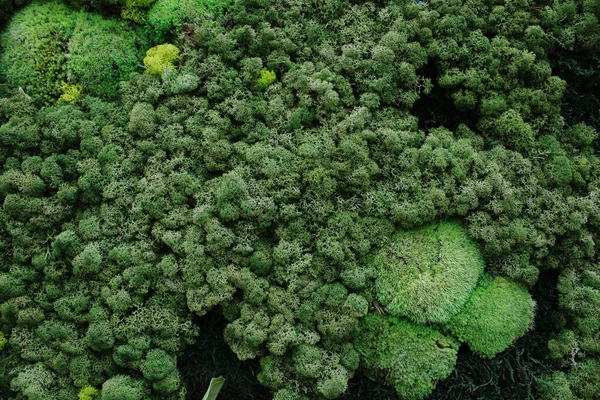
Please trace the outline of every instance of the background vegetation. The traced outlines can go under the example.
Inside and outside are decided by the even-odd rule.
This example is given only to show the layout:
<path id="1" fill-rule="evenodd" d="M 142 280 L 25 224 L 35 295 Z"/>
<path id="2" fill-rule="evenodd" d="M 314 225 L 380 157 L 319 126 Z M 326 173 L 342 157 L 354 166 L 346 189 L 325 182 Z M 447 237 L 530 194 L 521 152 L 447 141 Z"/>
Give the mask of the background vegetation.
<path id="1" fill-rule="evenodd" d="M 0 17 L 5 28 L 0 47 L 0 397 L 13 400 L 95 398 L 105 400 L 175 399 L 203 394 L 211 377 L 223 374 L 228 381 L 222 395 L 283 400 L 314 398 L 483 398 L 596 399 L 600 393 L 600 263 L 596 252 L 600 229 L 600 163 L 598 158 L 596 53 L 600 47 L 600 8 L 596 1 L 440 0 L 417 6 L 413 1 L 288 0 L 182 1 L 91 1 L 22 3 L 0 0 Z M 430 307 L 440 302 L 420 298 L 432 286 L 462 293 L 457 304 L 445 302 L 442 314 Z M 415 314 L 394 306 L 403 298 L 426 311 Z M 511 322 L 505 336 L 496 334 L 499 320 Z M 425 249 L 423 260 L 410 252 L 417 244 Z M 410 350 L 412 364 L 401 358 Z"/>

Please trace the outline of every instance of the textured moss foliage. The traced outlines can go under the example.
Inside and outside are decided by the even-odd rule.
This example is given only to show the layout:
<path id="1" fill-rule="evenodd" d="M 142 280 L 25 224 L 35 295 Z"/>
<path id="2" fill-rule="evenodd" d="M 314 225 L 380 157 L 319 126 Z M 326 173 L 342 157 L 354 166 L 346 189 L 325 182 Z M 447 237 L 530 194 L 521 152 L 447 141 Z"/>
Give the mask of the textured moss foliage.
<path id="1" fill-rule="evenodd" d="M 177 34 L 179 30 L 185 22 L 195 22 L 200 20 L 200 18 L 206 14 L 216 14 L 231 4 L 233 0 L 157 0 L 149 10 L 145 19 L 151 35 L 155 41 L 163 41 L 169 37 Z"/>
<path id="2" fill-rule="evenodd" d="M 596 399 L 600 391 L 600 364 L 597 360 L 592 358 L 584 361 L 573 366 L 569 374 L 559 371 L 554 372 L 550 375 L 544 377 L 540 384 L 540 400 L 565 400 Z"/>
<path id="3" fill-rule="evenodd" d="M 163 44 L 150 48 L 146 53 L 146 57 L 143 59 L 147 74 L 161 75 L 166 69 L 175 68 L 175 64 L 179 62 L 181 58 L 180 55 L 180 50 L 175 46 L 171 44 Z"/>
<path id="4" fill-rule="evenodd" d="M 600 362 L 594 358 L 589 359 L 585 360 L 576 366 L 572 371 L 569 377 L 569 383 L 575 395 L 583 399 L 596 399 L 600 393 Z"/>
<path id="5" fill-rule="evenodd" d="M 135 71 L 146 46 L 144 41 L 137 31 L 124 22 L 102 18 L 98 15 L 77 11 L 59 2 L 34 3 L 15 15 L 0 40 L 3 50 L 0 56 L 0 72 L 12 87 L 20 87 L 37 102 L 49 103 L 57 99 L 61 92 L 61 81 L 72 85 L 81 84 L 85 93 L 111 100 L 115 99 L 118 94 L 119 81 L 127 79 L 131 72 Z"/>
<path id="6" fill-rule="evenodd" d="M 447 377 L 454 370 L 459 344 L 454 338 L 446 336 L 434 329 L 428 327 L 415 325 L 407 321 L 374 313 L 365 317 L 361 323 L 361 330 L 355 341 L 355 346 L 361 355 L 364 364 L 370 376 L 380 381 L 393 386 L 399 395 L 406 399 L 423 399 L 433 391 L 436 381 Z"/>
<path id="7" fill-rule="evenodd" d="M 140 400 L 144 398 L 144 389 L 143 382 L 137 381 L 126 375 L 116 375 L 104 383 L 101 390 L 102 395 L 101 400 Z"/>
<path id="8" fill-rule="evenodd" d="M 5 336 L 3 332 L 0 332 L 0 351 L 2 351 L 7 343 L 8 343 L 8 339 Z"/>
<path id="9" fill-rule="evenodd" d="M 181 61 L 166 70 L 157 56 L 157 74 L 143 73 L 142 58 L 147 47 L 131 50 L 138 73 L 121 82 L 119 62 L 85 61 L 79 48 L 109 60 L 122 47 L 102 37 L 94 16 L 60 19 L 61 12 L 82 15 L 52 2 L 21 11 L 6 35 L 6 55 L 18 46 L 32 46 L 45 57 L 24 59 L 22 70 L 2 68 L 15 76 L 43 76 L 19 92 L 14 81 L 1 81 L 0 96 L 10 84 L 13 97 L 0 99 L 0 330 L 10 335 L 10 343 L 0 354 L 0 397 L 12 400 L 73 400 L 86 384 L 99 389 L 103 400 L 174 400 L 185 385 L 175 366 L 205 322 L 201 318 L 211 310 L 227 319 L 223 338 L 240 360 L 256 358 L 262 369 L 254 376 L 279 399 L 336 398 L 353 389 L 352 378 L 367 371 L 365 357 L 378 349 L 357 350 L 362 318 L 383 307 L 398 314 L 380 332 L 401 331 L 388 346 L 390 353 L 415 355 L 412 359 L 372 357 L 376 380 L 411 378 L 413 383 L 394 382 L 406 396 L 423 396 L 451 367 L 450 358 L 435 358 L 440 336 L 454 343 L 475 343 L 488 322 L 469 310 L 471 302 L 498 313 L 506 299 L 493 291 L 472 294 L 483 264 L 458 262 L 471 248 L 454 245 L 464 233 L 456 225 L 445 240 L 427 230 L 434 221 L 459 219 L 482 252 L 488 273 L 532 287 L 542 269 L 556 270 L 561 311 L 556 336 L 549 347 L 557 369 L 564 365 L 567 387 L 575 397 L 594 399 L 599 332 L 597 246 L 600 241 L 600 163 L 596 130 L 584 125 L 565 126 L 561 108 L 566 83 L 555 75 L 550 54 L 598 49 L 598 1 L 545 3 L 443 0 L 423 6 L 410 1 L 288 0 L 234 0 L 226 12 L 204 12 L 198 1 L 151 1 L 77 0 L 79 5 L 117 15 L 125 5 L 136 9 L 156 44 L 169 42 L 181 50 Z M 82 84 L 85 96 L 96 81 L 79 77 L 109 65 L 113 73 L 104 73 L 107 92 L 121 86 L 113 104 L 89 95 L 73 105 L 57 102 L 59 83 Z M 460 316 L 470 323 L 452 339 L 448 324 L 433 324 Z M 117 36 L 127 44 L 135 37 L 129 25 L 113 24 Z M 405 265 L 402 256 L 416 249 L 425 256 Z M 374 346 L 381 338 L 367 330 L 364 346 Z M 505 347 L 521 332 L 513 332 L 502 341 Z M 265 76 L 266 88 L 256 87 L 262 71 Z M 392 235 L 406 250 L 393 249 Z M 398 359 L 416 364 L 398 367 Z M 524 288 L 517 297 L 527 299 Z"/>
<path id="10" fill-rule="evenodd" d="M 377 254 L 373 262 L 378 274 L 375 284 L 376 297 L 391 315 L 405 317 L 419 323 L 445 323 L 464 306 L 483 272 L 484 263 L 477 244 L 470 238 L 466 229 L 457 222 L 442 222 L 428 225 L 415 230 L 397 233 Z"/>
<path id="11" fill-rule="evenodd" d="M 69 84 L 63 82 L 60 87 L 60 91 L 62 92 L 61 97 L 60 95 L 59 100 L 69 104 L 74 104 L 82 100 L 83 97 L 82 92 L 84 87 L 80 84 Z"/>
<path id="12" fill-rule="evenodd" d="M 504 278 L 492 279 L 483 273 L 484 263 L 478 247 L 461 224 L 455 221 L 430 224 L 414 230 L 397 232 L 377 253 L 372 261 L 376 271 L 375 284 L 376 298 L 391 316 L 381 316 L 375 312 L 364 318 L 355 343 L 369 374 L 380 382 L 393 385 L 403 398 L 423 399 L 434 389 L 432 382 L 447 377 L 453 369 L 459 343 L 466 342 L 472 350 L 486 357 L 492 357 L 509 346 L 529 328 L 533 319 L 533 302 L 527 290 L 515 283 Z M 428 324 L 446 324 L 449 328 L 448 337 L 435 327 Z"/>
<path id="13" fill-rule="evenodd" d="M 549 347 L 553 354 L 553 358 L 566 361 L 572 358 L 573 352 L 580 350 L 587 353 L 600 354 L 600 264 L 587 264 L 578 271 L 570 270 L 564 271 L 559 278 L 558 286 L 561 304 L 569 316 L 578 322 L 571 330 L 564 331 L 553 341 L 549 342 Z"/>
<path id="14" fill-rule="evenodd" d="M 152 382 L 152 385 L 155 390 L 160 393 L 168 393 L 175 392 L 179 387 L 180 378 L 176 368 L 176 359 L 163 350 L 161 349 L 153 349 L 148 352 L 146 358 L 141 365 L 141 370 L 147 381 Z"/>
<path id="15" fill-rule="evenodd" d="M 534 303 L 526 289 L 521 286 L 502 277 L 492 278 L 486 276 L 468 301 L 463 311 L 453 318 L 448 326 L 454 335 L 462 341 L 466 342 L 473 351 L 485 357 L 493 357 L 498 353 L 504 350 L 527 331 L 531 326 L 533 319 Z"/>
<path id="16" fill-rule="evenodd" d="M 121 14 L 122 18 L 131 20 L 137 23 L 143 23 L 146 21 L 146 17 L 148 9 L 157 1 L 155 0 L 125 0 L 120 2 L 123 3 Z"/>
<path id="17" fill-rule="evenodd" d="M 86 386 L 82 387 L 78 394 L 78 400 L 97 400 L 100 394 L 100 393 L 97 389 L 90 385 L 84 385 Z"/>
<path id="18" fill-rule="evenodd" d="M 270 71 L 264 68 L 260 70 L 260 78 L 257 79 L 255 85 L 257 89 L 262 90 L 263 90 L 270 86 L 276 79 L 276 75 L 274 71 Z"/>

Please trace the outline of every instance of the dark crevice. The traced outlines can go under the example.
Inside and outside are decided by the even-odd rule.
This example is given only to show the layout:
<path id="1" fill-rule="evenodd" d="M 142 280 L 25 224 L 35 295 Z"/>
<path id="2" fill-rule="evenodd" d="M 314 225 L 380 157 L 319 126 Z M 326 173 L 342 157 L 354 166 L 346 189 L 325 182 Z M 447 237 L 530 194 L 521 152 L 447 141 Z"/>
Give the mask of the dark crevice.
<path id="1" fill-rule="evenodd" d="M 577 53 L 569 51 L 563 51 L 555 54 L 551 55 L 550 61 L 552 68 L 552 74 L 558 76 L 567 82 L 566 90 L 562 100 L 562 108 L 561 113 L 569 126 L 579 123 L 585 123 L 597 129 L 600 129 L 600 101 L 597 95 L 600 88 L 600 57 L 596 54 Z"/>
<path id="2" fill-rule="evenodd" d="M 430 399 L 435 400 L 458 399 L 513 400 L 534 400 L 536 396 L 536 382 L 543 374 L 548 373 L 551 369 L 547 354 L 547 341 L 560 331 L 558 307 L 558 294 L 556 288 L 558 277 L 558 271 L 547 271 L 540 274 L 540 278 L 531 292 L 533 297 L 537 304 L 534 328 L 517 341 L 514 346 L 499 354 L 494 359 L 484 359 L 476 355 L 464 343 L 460 348 L 456 367 L 453 373 L 445 380 L 439 383 Z"/>
<path id="3" fill-rule="evenodd" d="M 430 79 L 434 86 L 429 94 L 422 94 L 420 98 L 416 101 L 410 113 L 418 118 L 419 122 L 419 129 L 426 131 L 430 129 L 442 126 L 453 131 L 462 123 L 466 124 L 469 128 L 473 129 L 476 122 L 476 114 L 473 112 L 463 112 L 458 110 L 455 106 L 451 98 L 447 96 L 446 91 L 437 84 L 437 77 L 441 76 L 441 72 L 433 59 L 417 72 L 418 75 Z"/>
<path id="4" fill-rule="evenodd" d="M 540 274 L 540 278 L 531 292 L 537 304 L 534 328 L 516 342 L 515 345 L 491 359 L 484 359 L 471 352 L 464 343 L 459 350 L 457 364 L 454 371 L 446 380 L 438 382 L 430 400 L 462 399 L 501 400 L 524 400 L 536 398 L 535 381 L 552 369 L 547 356 L 547 341 L 560 331 L 558 304 L 558 295 L 556 286 L 559 275 L 557 271 L 545 271 Z M 212 377 L 225 376 L 226 382 L 220 395 L 223 399 L 253 400 L 272 399 L 272 393 L 258 382 L 256 376 L 260 368 L 258 360 L 239 361 L 223 339 L 222 333 L 227 323 L 224 317 L 218 311 L 212 311 L 204 317 L 196 319 L 195 323 L 200 326 L 200 335 L 194 345 L 188 347 L 179 361 L 179 367 L 184 379 L 187 383 L 188 399 L 198 399 L 202 397 Z M 400 400 L 393 387 L 380 384 L 367 377 L 365 373 L 359 370 L 349 382 L 347 391 L 339 399 Z"/>
<path id="5" fill-rule="evenodd" d="M 218 399 L 253 400 L 270 400 L 273 396 L 271 392 L 259 383 L 256 376 L 260 368 L 258 359 L 246 361 L 240 361 L 224 340 L 223 333 L 227 321 L 218 310 L 213 310 L 203 317 L 196 317 L 193 322 L 201 328 L 195 343 L 187 347 L 178 362 L 178 367 L 187 388 L 187 399 L 194 400 L 202 399 L 212 378 L 221 376 L 225 377 L 225 383 L 219 395 Z"/>

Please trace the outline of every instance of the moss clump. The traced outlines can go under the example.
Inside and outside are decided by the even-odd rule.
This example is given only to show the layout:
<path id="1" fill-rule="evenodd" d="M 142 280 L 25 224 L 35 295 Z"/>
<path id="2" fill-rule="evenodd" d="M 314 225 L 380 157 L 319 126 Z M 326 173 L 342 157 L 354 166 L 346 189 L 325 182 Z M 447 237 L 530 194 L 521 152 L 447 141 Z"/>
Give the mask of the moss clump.
<path id="1" fill-rule="evenodd" d="M 191 22 L 199 20 L 205 13 L 217 13 L 226 8 L 232 3 L 232 0 L 158 0 L 149 9 L 146 20 L 147 27 L 153 40 L 158 41 L 163 41 L 178 34 L 181 27 L 187 21 Z"/>
<path id="2" fill-rule="evenodd" d="M 502 277 L 492 278 L 486 276 L 481 282 L 465 306 L 464 310 L 453 318 L 447 326 L 459 340 L 466 342 L 475 353 L 485 357 L 492 358 L 498 353 L 504 350 L 527 331 L 532 324 L 535 304 L 527 290 L 518 284 Z"/>
<path id="3" fill-rule="evenodd" d="M 156 75 L 161 75 L 166 68 L 174 68 L 176 63 L 180 62 L 180 50 L 175 46 L 171 44 L 162 44 L 151 48 L 148 50 L 144 59 L 144 65 L 146 69 L 146 73 Z"/>
<path id="4" fill-rule="evenodd" d="M 266 69 L 261 69 L 260 72 L 260 76 L 255 83 L 255 87 L 260 90 L 263 90 L 270 86 L 276 79 L 276 75 L 274 71 L 270 71 Z"/>
<path id="5" fill-rule="evenodd" d="M 62 91 L 62 95 L 61 95 L 58 100 L 69 104 L 73 104 L 77 103 L 81 101 L 83 97 L 82 90 L 83 92 L 83 86 L 80 84 L 71 84 L 64 82 L 61 85 L 60 90 Z"/>
<path id="6" fill-rule="evenodd" d="M 147 13 L 149 8 L 157 1 L 155 0 L 125 0 L 121 12 L 121 17 L 142 24 L 146 22 Z"/>
<path id="7" fill-rule="evenodd" d="M 597 399 L 600 392 L 600 361 L 596 359 L 587 359 L 577 364 L 577 367 L 571 370 L 568 377 L 569 384 L 577 398 L 586 399 Z"/>
<path id="8" fill-rule="evenodd" d="M 539 400 L 577 400 L 577 397 L 574 396 L 569 386 L 569 382 L 565 373 L 561 371 L 557 371 L 548 376 L 543 376 L 538 385 L 539 395 Z"/>
<path id="9" fill-rule="evenodd" d="M 117 375 L 104 382 L 102 389 L 102 400 L 141 400 L 144 396 L 144 389 L 142 381 L 137 381 L 126 375 Z"/>
<path id="10" fill-rule="evenodd" d="M 391 315 L 408 318 L 417 323 L 444 323 L 461 310 L 469 298 L 483 272 L 484 264 L 477 245 L 468 235 L 468 231 L 457 222 L 440 222 L 411 231 L 397 233 L 388 244 L 382 248 L 371 262 L 379 274 L 375 284 L 376 297 Z"/>
<path id="11" fill-rule="evenodd" d="M 4 335 L 4 333 L 0 331 L 0 351 L 2 351 L 5 346 L 8 342 L 8 340 Z"/>
<path id="12" fill-rule="evenodd" d="M 398 394 L 405 399 L 422 399 L 431 393 L 435 386 L 435 381 L 447 378 L 454 369 L 456 361 L 459 344 L 456 340 L 441 333 L 429 327 L 415 325 L 407 321 L 376 314 L 370 314 L 362 320 L 360 332 L 355 341 L 355 347 L 362 356 L 362 360 L 369 376 L 377 381 L 394 386 Z"/>
<path id="13" fill-rule="evenodd" d="M 98 399 L 100 393 L 97 389 L 90 385 L 87 385 L 83 386 L 78 394 L 78 399 L 81 400 L 94 400 Z"/>
<path id="14" fill-rule="evenodd" d="M 147 45 L 142 36 L 126 22 L 103 18 L 99 15 L 74 10 L 63 4 L 55 2 L 42 3 L 35 3 L 16 13 L 4 34 L 0 37 L 0 46 L 3 50 L 0 56 L 0 70 L 10 87 L 16 88 L 20 87 L 38 103 L 52 104 L 65 90 L 61 90 L 61 82 L 72 84 L 76 82 L 86 88 L 88 94 L 107 100 L 115 100 L 119 94 L 119 82 L 128 79 L 131 73 L 135 71 Z"/>

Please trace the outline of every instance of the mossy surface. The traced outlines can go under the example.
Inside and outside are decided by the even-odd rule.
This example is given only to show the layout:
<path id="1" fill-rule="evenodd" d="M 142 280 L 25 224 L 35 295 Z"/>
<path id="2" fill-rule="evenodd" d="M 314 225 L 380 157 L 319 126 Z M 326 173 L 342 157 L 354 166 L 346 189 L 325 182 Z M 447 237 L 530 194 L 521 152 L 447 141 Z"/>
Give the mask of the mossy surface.
<path id="1" fill-rule="evenodd" d="M 524 335 L 532 324 L 535 304 L 527 290 L 518 284 L 502 277 L 492 278 L 486 275 L 467 303 L 464 310 L 452 319 L 448 325 L 453 334 L 462 341 L 466 342 L 473 351 L 481 356 L 491 358 L 508 347 L 518 338 Z"/>
<path id="2" fill-rule="evenodd" d="M 133 28 L 126 22 L 104 18 L 99 15 L 75 10 L 59 2 L 34 3 L 15 14 L 6 31 L 0 38 L 0 45 L 3 50 L 0 56 L 0 71 L 11 88 L 20 88 L 38 103 L 45 104 L 53 103 L 63 92 L 61 84 L 82 85 L 83 93 L 109 100 L 115 100 L 119 93 L 119 82 L 128 79 L 130 74 L 138 69 L 139 62 L 148 46 L 138 30 Z"/>
<path id="3" fill-rule="evenodd" d="M 186 21 L 193 21 L 197 20 L 206 13 L 217 13 L 231 5 L 232 0 L 158 0 L 149 8 L 146 19 L 148 29 L 153 39 L 160 42 L 176 35 L 178 31 Z"/>
<path id="4" fill-rule="evenodd" d="M 78 394 L 78 400 L 97 400 L 99 397 L 100 393 L 97 389 L 90 385 L 86 385 L 81 388 L 81 389 Z"/>
<path id="5" fill-rule="evenodd" d="M 270 86 L 276 79 L 276 75 L 274 71 L 271 71 L 264 68 L 260 70 L 260 78 L 256 81 L 255 85 L 257 89 L 262 90 L 263 90 Z"/>
<path id="6" fill-rule="evenodd" d="M 380 382 L 394 386 L 398 394 L 405 399 L 422 399 L 433 391 L 436 381 L 448 377 L 454 369 L 459 345 L 456 340 L 428 327 L 416 325 L 404 320 L 377 314 L 371 314 L 364 318 L 361 324 L 361 330 L 355 342 L 355 347 L 362 356 L 362 361 L 370 376 Z"/>
<path id="7" fill-rule="evenodd" d="M 146 56 L 144 59 L 144 64 L 147 74 L 160 75 L 168 68 L 175 68 L 175 64 L 179 62 L 181 58 L 180 55 L 180 51 L 176 46 L 167 43 L 155 46 L 151 48 L 146 52 Z"/>
<path id="8" fill-rule="evenodd" d="M 431 224 L 415 230 L 397 233 L 388 244 L 381 249 L 372 262 L 378 272 L 375 287 L 376 297 L 391 315 L 408 318 L 417 323 L 444 323 L 461 310 L 471 294 L 483 272 L 484 264 L 477 245 L 468 235 L 468 231 L 456 221 Z"/>
<path id="9" fill-rule="evenodd" d="M 0 97 L 0 328 L 11 340 L 0 353 L 0 400 L 75 400 L 85 384 L 102 391 L 101 400 L 176 400 L 187 390 L 188 398 L 201 399 L 218 363 L 237 374 L 233 360 L 246 359 L 246 382 L 223 373 L 234 391 L 219 397 L 241 400 L 260 395 L 247 393 L 253 382 L 263 382 L 264 399 L 289 400 L 336 398 L 384 400 L 407 398 L 514 400 L 536 398 L 535 382 L 558 369 L 565 374 L 554 383 L 575 398 L 597 398 L 600 336 L 598 265 L 600 164 L 596 129 L 578 123 L 595 120 L 581 100 L 567 105 L 573 112 L 563 114 L 565 83 L 555 72 L 571 70 L 592 89 L 600 40 L 598 0 L 527 7 L 518 2 L 464 2 L 358 1 L 236 0 L 224 11 L 216 0 L 52 0 L 109 16 L 124 15 L 136 21 L 155 42 L 138 52 L 133 65 L 140 74 L 125 74 L 113 57 L 119 47 L 101 29 L 87 30 L 99 16 L 70 10 L 78 19 L 57 22 L 48 34 L 45 21 L 61 15 L 29 14 L 38 29 L 16 30 L 14 46 L 25 46 L 23 31 L 44 57 L 26 66 L 44 78 L 21 88 L 1 75 Z M 485 271 L 534 289 L 548 270 L 557 278 L 536 296 L 540 315 L 556 315 L 556 328 L 545 331 L 542 322 L 495 358 L 482 358 L 462 345 L 450 380 L 437 382 L 438 396 L 429 389 L 450 369 L 451 357 L 437 357 L 441 337 L 476 348 L 478 336 L 493 335 L 501 324 L 495 321 L 489 334 L 477 312 L 504 308 L 494 290 L 477 293 L 483 264 L 451 261 L 464 256 L 466 246 L 451 245 L 425 225 L 454 218 L 460 219 L 486 260 Z M 158 74 L 143 73 L 145 48 L 168 41 L 184 56 L 165 69 L 158 58 Z M 116 32 L 127 44 L 135 24 L 120 20 Z M 0 10 L 9 10 L 25 7 L 29 0 L 0 0 Z M 379 381 L 370 394 L 359 387 L 370 375 Z M 359 332 L 363 317 L 386 321 Z M 110 91 L 92 89 L 97 84 L 122 90 L 109 104 Z M 217 326 L 203 317 L 209 313 L 228 320 Z M 449 325 L 464 316 L 464 333 Z M 84 78 L 100 70 L 106 82 Z M 544 302 L 555 290 L 557 301 L 544 309 Z M 221 345 L 205 339 L 210 328 Z M 471 301 L 484 306 L 468 314 Z M 57 102 L 63 80 L 67 95 Z"/>

